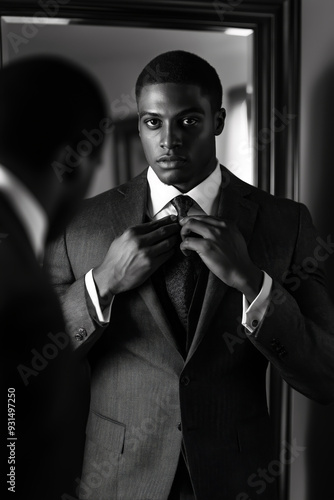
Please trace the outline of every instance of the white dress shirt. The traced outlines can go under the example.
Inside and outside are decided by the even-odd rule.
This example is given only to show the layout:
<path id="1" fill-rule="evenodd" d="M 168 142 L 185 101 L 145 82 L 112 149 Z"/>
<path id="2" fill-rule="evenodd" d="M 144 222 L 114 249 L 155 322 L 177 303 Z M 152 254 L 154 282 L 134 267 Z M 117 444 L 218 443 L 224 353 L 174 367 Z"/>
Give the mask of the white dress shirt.
<path id="1" fill-rule="evenodd" d="M 36 198 L 20 180 L 10 171 L 2 165 L 0 165 L 0 192 L 5 195 L 24 227 L 27 233 L 30 242 L 37 259 L 41 261 L 43 255 L 46 235 L 48 228 L 48 220 L 44 209 Z"/>
<path id="2" fill-rule="evenodd" d="M 188 216 L 205 214 L 211 216 L 216 216 L 218 209 L 220 187 L 222 179 L 218 160 L 215 170 L 205 179 L 187 193 L 180 192 L 175 186 L 163 184 L 150 166 L 148 169 L 147 177 L 149 190 L 148 198 L 147 215 L 153 220 L 157 220 L 169 215 L 177 215 L 176 208 L 172 205 L 171 200 L 178 195 L 186 195 L 191 197 L 195 202 L 188 212 Z M 242 324 L 246 327 L 248 332 L 251 333 L 260 325 L 263 319 L 269 303 L 269 299 L 272 283 L 272 279 L 263 271 L 264 278 L 261 290 L 253 302 L 249 304 L 245 296 L 243 296 L 243 309 Z M 86 287 L 95 308 L 97 317 L 100 323 L 104 324 L 110 321 L 111 309 L 111 305 L 102 311 L 99 302 L 97 291 L 91 269 L 85 276 Z"/>

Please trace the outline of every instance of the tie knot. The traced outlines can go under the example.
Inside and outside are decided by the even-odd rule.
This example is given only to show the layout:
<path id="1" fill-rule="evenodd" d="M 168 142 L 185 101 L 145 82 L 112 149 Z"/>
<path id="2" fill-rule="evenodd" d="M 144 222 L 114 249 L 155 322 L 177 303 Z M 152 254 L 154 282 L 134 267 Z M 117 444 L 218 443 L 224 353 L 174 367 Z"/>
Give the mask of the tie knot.
<path id="1" fill-rule="evenodd" d="M 194 202 L 192 198 L 186 195 L 179 195 L 172 199 L 171 202 L 176 209 L 177 213 L 180 218 L 186 217 L 189 210 L 190 209 Z"/>

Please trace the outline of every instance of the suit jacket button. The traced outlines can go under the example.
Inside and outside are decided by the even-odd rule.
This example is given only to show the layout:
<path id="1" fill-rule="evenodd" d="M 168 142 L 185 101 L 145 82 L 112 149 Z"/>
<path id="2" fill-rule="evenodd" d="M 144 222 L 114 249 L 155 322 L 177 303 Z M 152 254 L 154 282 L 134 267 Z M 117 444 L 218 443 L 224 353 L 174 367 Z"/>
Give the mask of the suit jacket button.
<path id="1" fill-rule="evenodd" d="M 259 320 L 255 319 L 252 321 L 252 327 L 255 328 L 257 327 L 259 322 L 257 321 Z"/>
<path id="2" fill-rule="evenodd" d="M 190 382 L 190 378 L 189 377 L 185 375 L 186 376 L 182 376 L 180 383 L 181 381 L 181 385 L 186 386 L 188 386 Z"/>
<path id="3" fill-rule="evenodd" d="M 177 426 L 178 430 L 181 431 L 182 430 L 182 426 L 180 421 Z"/>

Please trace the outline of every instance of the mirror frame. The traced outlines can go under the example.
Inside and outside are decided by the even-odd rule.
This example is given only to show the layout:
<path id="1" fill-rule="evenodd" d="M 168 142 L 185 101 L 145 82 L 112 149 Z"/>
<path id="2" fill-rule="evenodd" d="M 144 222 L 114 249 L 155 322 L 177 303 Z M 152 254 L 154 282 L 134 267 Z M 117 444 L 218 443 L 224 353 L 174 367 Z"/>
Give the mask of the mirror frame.
<path id="1" fill-rule="evenodd" d="M 74 23 L 119 26 L 167 28 L 190 30 L 222 30 L 229 27 L 254 29 L 254 78 L 255 124 L 254 128 L 255 178 L 259 187 L 273 194 L 298 200 L 299 168 L 299 104 L 300 82 L 300 0 L 209 0 L 205 1 L 189 0 L 50 0 L 28 0 L 14 1 L 2 0 L 0 8 L 0 16 L 41 17 L 68 18 Z M 275 431 L 276 451 L 278 452 L 283 440 L 290 442 L 291 434 L 291 391 L 275 370 L 270 370 L 270 411 L 273 416 Z M 279 480 L 279 500 L 289 500 L 289 465 L 283 465 Z"/>

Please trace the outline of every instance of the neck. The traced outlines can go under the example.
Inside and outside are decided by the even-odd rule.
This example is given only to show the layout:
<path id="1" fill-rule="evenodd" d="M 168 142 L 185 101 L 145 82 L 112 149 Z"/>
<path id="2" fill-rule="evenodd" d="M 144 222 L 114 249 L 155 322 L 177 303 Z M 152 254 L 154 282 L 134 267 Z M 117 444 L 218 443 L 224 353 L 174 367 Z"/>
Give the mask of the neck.
<path id="1" fill-rule="evenodd" d="M 177 184 L 173 184 L 173 186 L 183 193 L 187 193 L 188 192 L 195 187 L 203 182 L 206 178 L 210 176 L 215 169 L 217 164 L 217 160 L 214 156 L 213 160 L 210 161 L 208 165 L 204 170 L 204 171 L 203 175 L 197 178 L 186 183 Z M 208 171 L 209 164 L 210 166 L 209 170 Z"/>

